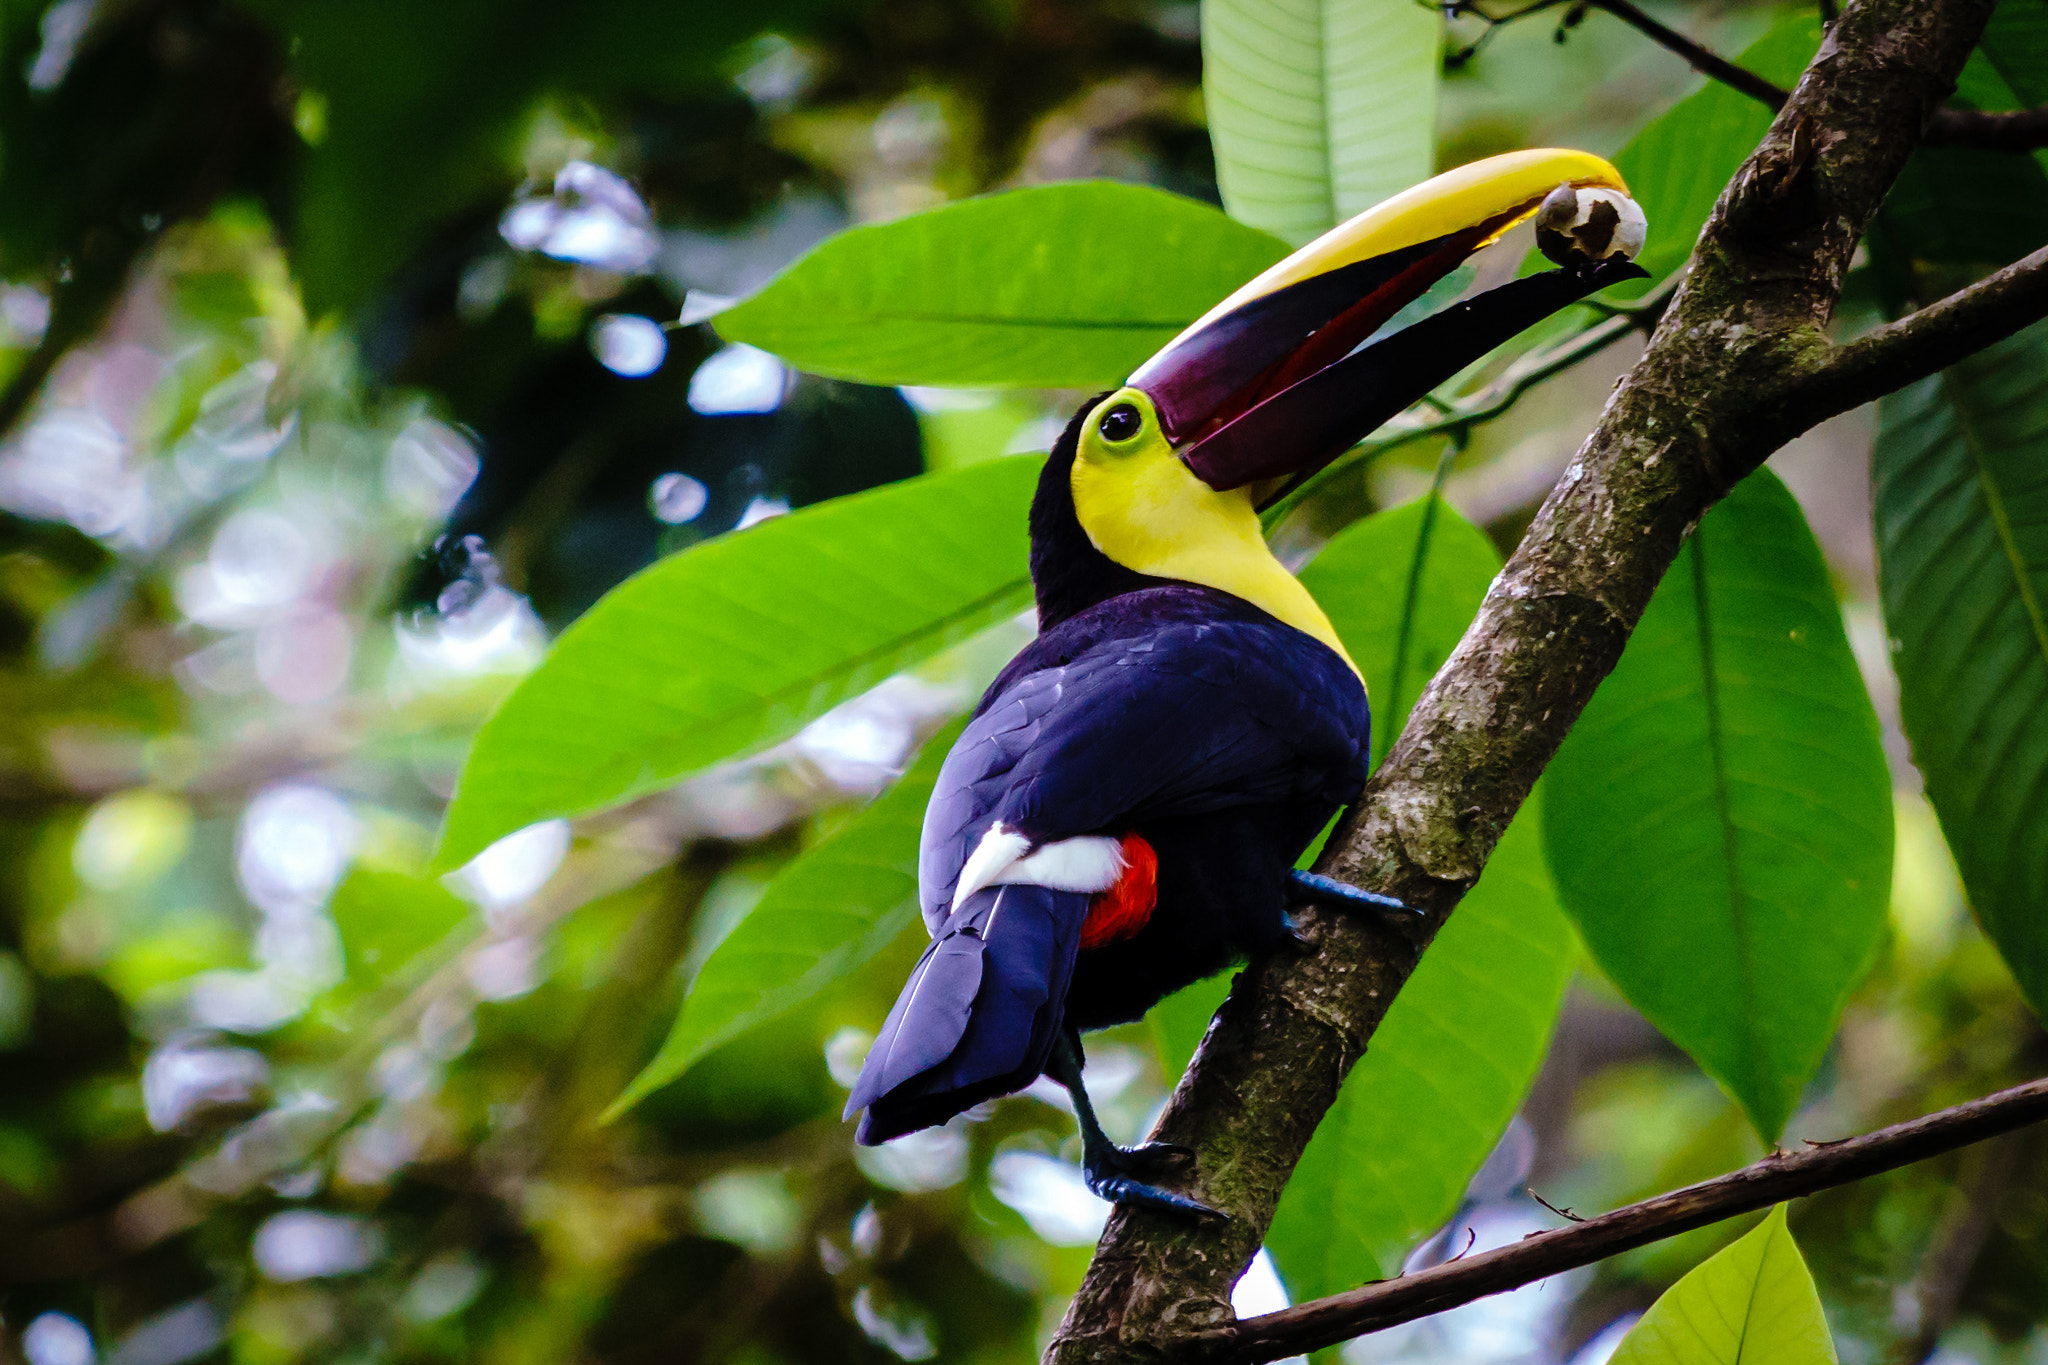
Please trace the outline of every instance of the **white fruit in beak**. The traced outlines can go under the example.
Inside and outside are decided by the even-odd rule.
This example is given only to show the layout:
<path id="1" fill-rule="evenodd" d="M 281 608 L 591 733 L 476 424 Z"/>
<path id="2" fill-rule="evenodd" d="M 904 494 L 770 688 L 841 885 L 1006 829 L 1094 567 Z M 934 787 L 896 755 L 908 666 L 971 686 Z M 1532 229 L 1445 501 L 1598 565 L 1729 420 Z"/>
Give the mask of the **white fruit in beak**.
<path id="1" fill-rule="evenodd" d="M 1576 188 L 1566 183 L 1549 193 L 1538 210 L 1535 219 L 1537 246 L 1549 260 L 1563 266 L 1618 256 L 1632 260 L 1642 249 L 1648 224 L 1642 210 L 1632 199 L 1619 191 L 1596 187 Z"/>

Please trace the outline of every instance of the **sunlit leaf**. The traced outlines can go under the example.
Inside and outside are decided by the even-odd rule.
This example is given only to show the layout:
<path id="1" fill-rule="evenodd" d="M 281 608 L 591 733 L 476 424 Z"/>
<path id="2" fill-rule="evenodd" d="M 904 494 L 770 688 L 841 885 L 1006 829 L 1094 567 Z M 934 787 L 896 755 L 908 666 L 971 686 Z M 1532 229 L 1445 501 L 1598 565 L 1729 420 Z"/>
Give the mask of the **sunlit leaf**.
<path id="1" fill-rule="evenodd" d="M 611 1106 L 614 1115 L 686 1072 L 697 1061 L 732 1038 L 807 1001 L 871 960 L 910 925 L 917 913 L 919 839 L 925 807 L 941 763 L 965 724 L 964 720 L 947 727 L 927 742 L 914 765 L 885 795 L 779 872 L 748 915 L 726 935 L 702 966 L 660 1051 Z"/>
<path id="2" fill-rule="evenodd" d="M 2041 793 L 2048 777 L 2048 540 L 2048 329 L 2037 326 L 1881 401 L 1874 478 L 1881 586 L 1905 729 L 1975 910 L 2038 1012 L 2048 1005 L 2048 826 Z"/>
<path id="3" fill-rule="evenodd" d="M 443 830 L 436 866 L 458 866 L 507 833 L 541 820 L 588 813 L 663 787 L 690 772 L 781 740 L 843 699 L 1029 605 L 1025 516 L 1040 460 L 1000 460 L 830 501 L 700 545 L 652 566 L 614 590 L 561 635 L 539 668 L 512 692 L 482 728 L 464 766 Z"/>
<path id="4" fill-rule="evenodd" d="M 1610 1365 L 1835 1365 L 1837 1358 L 1814 1281 L 1788 1228 L 1783 1204 L 1754 1230 L 1694 1269 L 1657 1300 L 1616 1349 Z"/>
<path id="5" fill-rule="evenodd" d="M 1440 21 L 1429 8 L 1406 0 L 1206 0 L 1202 7 L 1204 98 L 1222 197 L 1232 216 L 1297 245 L 1427 177 L 1433 169 L 1436 89 L 1440 64 Z"/>
<path id="6" fill-rule="evenodd" d="M 1891 854 L 1892 802 L 1877 720 L 1845 634 L 1819 549 L 1788 491 L 1767 470 L 1751 476 L 1704 518 L 1659 588 L 1614 672 L 1601 686 L 1548 770 L 1544 833 L 1559 892 L 1600 966 L 1634 1005 L 1736 1097 L 1765 1141 L 1774 1140 L 1832 1036 L 1846 995 L 1871 960 L 1884 930 Z"/>
<path id="7" fill-rule="evenodd" d="M 1651 230 L 1639 264 L 1660 279 L 1686 262 L 1711 210 L 1729 180 L 1767 132 L 1774 115 L 1768 106 L 1711 80 L 1643 128 L 1613 159 L 1645 213 Z M 1788 86 L 1795 82 L 1819 45 L 1821 35 L 1817 16 L 1800 10 L 1738 55 L 1737 63 L 1767 79 Z"/>
<path id="8" fill-rule="evenodd" d="M 1153 352 L 1232 290 L 1285 255 L 1285 244 L 1194 200 L 1139 186 L 1084 181 L 986 195 L 882 224 L 853 228 L 823 242 L 752 297 L 715 317 L 720 336 L 769 350 L 807 372 L 872 383 L 1100 388 L 1118 384 Z"/>
<path id="9" fill-rule="evenodd" d="M 1517 1109 L 1542 1059 L 1577 948 L 1551 888 L 1533 813 L 1510 827 L 1485 871 L 1402 990 L 1298 1166 L 1269 1233 L 1268 1246 L 1295 1296 L 1328 1293 L 1398 1269 L 1407 1250 L 1441 1224 Z M 1362 521 L 1336 537 L 1302 574 L 1368 679 L 1385 745 L 1474 615 L 1501 561 L 1486 536 L 1446 505 L 1428 498 Z M 1163 1068 L 1170 1077 L 1184 1069 L 1228 983 L 1222 976 L 1179 992 L 1152 1012 Z"/>

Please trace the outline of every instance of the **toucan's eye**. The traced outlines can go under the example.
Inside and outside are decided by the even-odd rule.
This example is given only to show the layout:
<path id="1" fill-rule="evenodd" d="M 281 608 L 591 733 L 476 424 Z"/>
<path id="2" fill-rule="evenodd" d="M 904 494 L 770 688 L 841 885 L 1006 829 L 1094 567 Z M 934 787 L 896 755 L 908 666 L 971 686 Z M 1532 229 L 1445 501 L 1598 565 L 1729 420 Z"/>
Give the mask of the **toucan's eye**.
<path id="1" fill-rule="evenodd" d="M 1103 415 L 1098 424 L 1098 430 L 1103 439 L 1113 444 L 1129 440 L 1139 434 L 1143 425 L 1143 419 L 1138 409 L 1130 403 L 1119 403 Z"/>

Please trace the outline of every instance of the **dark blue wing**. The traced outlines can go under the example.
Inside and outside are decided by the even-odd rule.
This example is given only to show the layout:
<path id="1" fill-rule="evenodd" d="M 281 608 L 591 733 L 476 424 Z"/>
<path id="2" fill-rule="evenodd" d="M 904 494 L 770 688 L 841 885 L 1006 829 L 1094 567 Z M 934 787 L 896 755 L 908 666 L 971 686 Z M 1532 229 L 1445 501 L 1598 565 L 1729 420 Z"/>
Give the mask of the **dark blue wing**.
<path id="1" fill-rule="evenodd" d="M 1087 833 L 1117 833 L 1136 823 L 1254 804 L 1308 802 L 1327 806 L 1351 800 L 1365 779 L 1367 717 L 1363 687 L 1335 654 L 1306 636 L 1262 615 L 1254 619 L 1183 620 L 1094 642 L 1070 659 L 1012 676 L 964 731 L 942 767 L 927 811 L 920 854 L 920 898 L 928 927 L 937 934 L 964 858 L 992 822 L 1002 821 L 1041 843 Z"/>
<path id="2" fill-rule="evenodd" d="M 866 1108 L 858 1139 L 871 1144 L 950 1118 L 981 1100 L 1025 1087 L 1041 1072 L 1059 1028 L 1089 896 L 1028 885 L 990 887 L 968 899 L 922 956 L 871 1048 L 845 1109 L 846 1117 Z"/>

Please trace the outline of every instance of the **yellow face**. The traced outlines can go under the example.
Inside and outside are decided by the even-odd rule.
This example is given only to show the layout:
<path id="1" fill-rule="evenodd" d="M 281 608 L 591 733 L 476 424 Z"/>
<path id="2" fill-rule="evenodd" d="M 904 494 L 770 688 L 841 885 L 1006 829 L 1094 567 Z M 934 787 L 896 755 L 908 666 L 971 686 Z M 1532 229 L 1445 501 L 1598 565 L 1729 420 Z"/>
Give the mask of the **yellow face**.
<path id="1" fill-rule="evenodd" d="M 1218 493 L 1188 471 L 1166 439 L 1152 402 L 1139 390 L 1126 387 L 1106 397 L 1083 424 L 1071 477 L 1076 517 L 1094 545 L 1108 558 L 1139 573 L 1206 585 L 1237 596 L 1328 645 L 1350 663 L 1331 625 L 1311 597 L 1272 555 L 1265 542 L 1255 508 L 1256 488 L 1245 487 Z"/>

